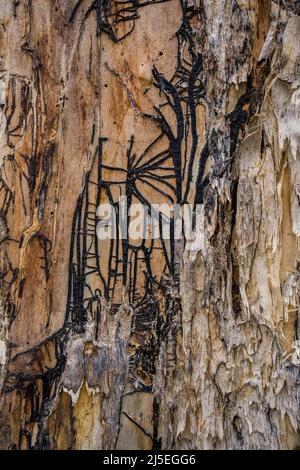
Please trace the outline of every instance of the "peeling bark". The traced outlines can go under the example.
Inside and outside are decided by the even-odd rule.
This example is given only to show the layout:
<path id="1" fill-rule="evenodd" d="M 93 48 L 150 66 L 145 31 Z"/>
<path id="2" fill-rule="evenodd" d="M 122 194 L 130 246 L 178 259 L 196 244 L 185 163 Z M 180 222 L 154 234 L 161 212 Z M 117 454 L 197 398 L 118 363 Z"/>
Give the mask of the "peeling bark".
<path id="1" fill-rule="evenodd" d="M 150 0 L 145 2 L 102 0 L 0 0 L 0 174 L 1 192 L 0 235 L 1 259 L 0 348 L 0 448 L 8 449 L 293 449 L 299 447 L 299 310 L 300 270 L 299 247 L 300 225 L 300 176 L 299 155 L 300 133 L 300 57 L 297 46 L 300 40 L 299 0 Z M 113 202 L 120 217 L 119 195 L 126 196 L 128 207 L 138 201 L 147 206 L 151 203 L 203 204 L 204 212 L 204 246 L 197 252 L 186 251 L 176 238 L 151 240 L 98 240 L 97 228 L 102 218 L 96 210 L 100 203 Z"/>

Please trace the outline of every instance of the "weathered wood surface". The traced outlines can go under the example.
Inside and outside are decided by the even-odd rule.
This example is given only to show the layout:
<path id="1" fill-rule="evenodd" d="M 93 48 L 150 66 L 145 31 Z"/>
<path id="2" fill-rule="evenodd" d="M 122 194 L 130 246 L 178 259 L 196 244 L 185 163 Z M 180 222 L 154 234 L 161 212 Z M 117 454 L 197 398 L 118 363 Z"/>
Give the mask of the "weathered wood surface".
<path id="1" fill-rule="evenodd" d="M 0 338 L 0 448 L 73 449 L 149 448 L 250 449 L 257 448 L 292 449 L 300 445 L 299 366 L 296 343 L 299 337 L 300 135 L 300 12 L 299 0 L 174 0 L 141 2 L 106 0 L 0 0 L 0 47 L 1 283 Z M 204 247 L 197 253 L 184 251 L 170 242 L 143 243 L 101 242 L 96 238 L 96 207 L 100 202 L 117 201 L 120 194 L 129 196 L 130 201 L 205 204 Z"/>

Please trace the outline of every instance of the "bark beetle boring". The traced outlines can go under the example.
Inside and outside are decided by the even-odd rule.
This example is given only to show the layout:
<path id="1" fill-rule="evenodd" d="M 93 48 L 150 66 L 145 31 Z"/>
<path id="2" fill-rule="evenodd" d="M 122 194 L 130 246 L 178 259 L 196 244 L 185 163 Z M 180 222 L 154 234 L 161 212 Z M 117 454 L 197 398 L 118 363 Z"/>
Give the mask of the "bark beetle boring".
<path id="1" fill-rule="evenodd" d="M 300 52 L 300 8 L 297 0 L 0 0 L 0 283 L 0 449 L 294 449 L 300 445 L 300 345 L 299 331 L 300 274 L 299 238 L 300 234 Z M 203 247 L 196 251 L 184 250 L 184 241 L 176 240 L 172 215 L 169 239 L 164 239 L 161 216 L 158 239 L 134 241 L 128 237 L 100 241 L 96 229 L 102 221 L 97 209 L 102 202 L 113 205 L 118 220 L 121 216 L 120 196 L 127 197 L 127 209 L 139 201 L 149 213 L 151 204 L 202 205 L 204 212 Z"/>

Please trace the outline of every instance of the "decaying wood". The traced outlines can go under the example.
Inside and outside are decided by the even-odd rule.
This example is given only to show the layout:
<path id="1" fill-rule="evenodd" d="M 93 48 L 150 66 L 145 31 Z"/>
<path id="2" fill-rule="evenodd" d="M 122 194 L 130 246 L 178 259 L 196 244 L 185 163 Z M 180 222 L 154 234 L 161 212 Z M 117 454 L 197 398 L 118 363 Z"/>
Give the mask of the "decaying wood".
<path id="1" fill-rule="evenodd" d="M 300 50 L 300 9 L 298 0 L 119 0 L 0 0 L 0 196 L 1 292 L 0 315 L 0 448 L 7 449 L 253 449 L 257 448 L 294 449 L 300 445 L 299 369 L 300 215 Z M 204 205 L 204 244 L 200 251 L 187 251 L 175 239 L 102 241 L 97 238 L 98 207 L 101 202 L 112 202 L 118 210 L 118 196 L 126 195 L 129 202 Z"/>

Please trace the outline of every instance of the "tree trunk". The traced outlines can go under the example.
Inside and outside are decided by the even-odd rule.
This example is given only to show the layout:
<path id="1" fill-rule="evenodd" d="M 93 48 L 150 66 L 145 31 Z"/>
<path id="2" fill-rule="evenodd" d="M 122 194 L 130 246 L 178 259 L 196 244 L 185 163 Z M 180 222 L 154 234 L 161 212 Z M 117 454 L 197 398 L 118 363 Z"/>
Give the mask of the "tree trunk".
<path id="1" fill-rule="evenodd" d="M 300 52 L 300 8 L 298 0 L 121 0 L 0 0 L 0 141 L 1 193 L 0 235 L 1 245 L 0 375 L 0 448 L 7 449 L 293 449 L 300 445 L 299 377 L 300 219 Z M 140 201 L 150 212 L 149 204 L 163 203 L 200 205 L 204 214 L 202 248 L 191 251 L 171 233 L 165 241 L 160 226 L 158 239 L 133 241 L 127 232 L 124 239 L 100 240 L 97 230 L 103 221 L 97 209 L 102 203 L 111 203 L 121 217 L 121 197 L 127 196 L 127 208 Z"/>

